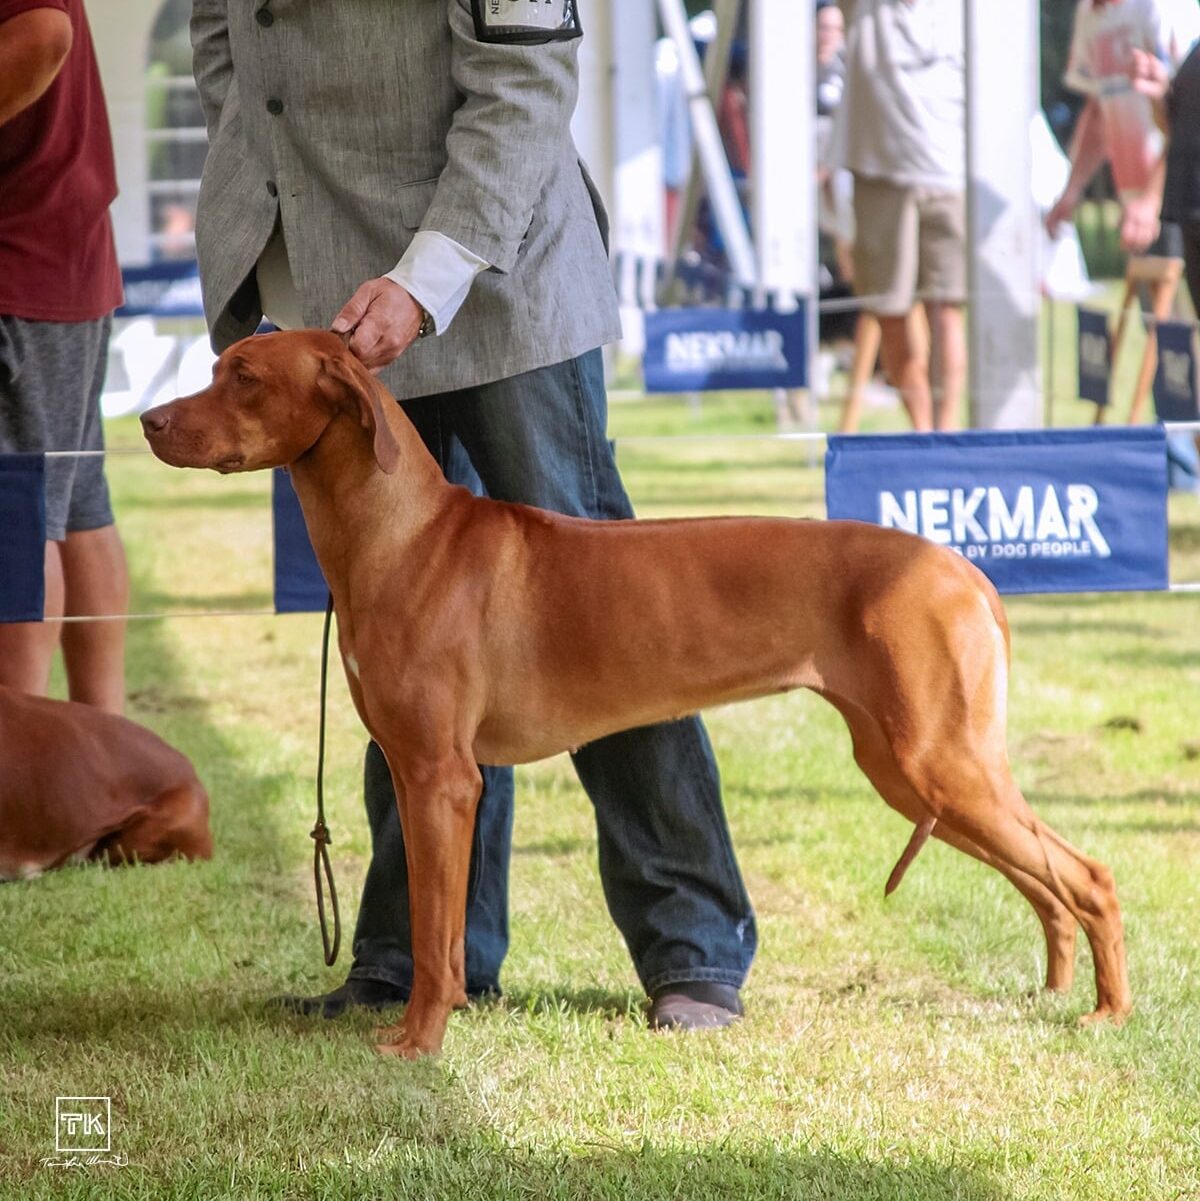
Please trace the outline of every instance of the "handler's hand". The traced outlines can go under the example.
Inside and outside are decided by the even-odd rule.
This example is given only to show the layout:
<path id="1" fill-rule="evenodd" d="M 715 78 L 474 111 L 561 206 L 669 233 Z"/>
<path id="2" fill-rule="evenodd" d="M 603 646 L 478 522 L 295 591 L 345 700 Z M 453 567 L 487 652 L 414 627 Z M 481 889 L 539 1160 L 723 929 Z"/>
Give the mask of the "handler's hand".
<path id="1" fill-rule="evenodd" d="M 1132 50 L 1129 71 L 1129 77 L 1133 90 L 1154 100 L 1163 100 L 1170 88 L 1170 79 L 1166 65 L 1154 55 L 1136 48 Z"/>
<path id="2" fill-rule="evenodd" d="M 388 365 L 407 349 L 416 338 L 423 318 L 423 309 L 405 289 L 388 278 L 381 277 L 365 281 L 345 304 L 332 323 L 332 332 L 340 334 L 353 333 L 348 343 L 349 348 L 369 369 L 376 371 Z"/>

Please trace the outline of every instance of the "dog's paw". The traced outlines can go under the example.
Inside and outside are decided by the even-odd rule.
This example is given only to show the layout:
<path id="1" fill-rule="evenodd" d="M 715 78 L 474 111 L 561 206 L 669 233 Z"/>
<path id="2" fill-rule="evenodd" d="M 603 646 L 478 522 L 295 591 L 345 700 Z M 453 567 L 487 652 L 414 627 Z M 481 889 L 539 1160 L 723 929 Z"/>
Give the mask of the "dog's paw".
<path id="1" fill-rule="evenodd" d="M 441 1050 L 440 1040 L 435 1044 L 428 1040 L 423 1040 L 408 1032 L 406 1026 L 403 1023 L 376 1029 L 375 1034 L 377 1041 L 375 1047 L 378 1054 L 413 1060 L 437 1054 Z"/>
<path id="2" fill-rule="evenodd" d="M 1100 1006 L 1095 1011 L 1080 1016 L 1077 1023 L 1082 1027 L 1088 1027 L 1103 1024 L 1119 1027 L 1124 1024 L 1132 1011 L 1132 1007 L 1121 1009 L 1108 1006 Z"/>
<path id="3" fill-rule="evenodd" d="M 420 1047 L 408 1039 L 397 1042 L 376 1044 L 375 1051 L 381 1055 L 401 1058 L 412 1061 L 417 1060 L 436 1053 Z"/>

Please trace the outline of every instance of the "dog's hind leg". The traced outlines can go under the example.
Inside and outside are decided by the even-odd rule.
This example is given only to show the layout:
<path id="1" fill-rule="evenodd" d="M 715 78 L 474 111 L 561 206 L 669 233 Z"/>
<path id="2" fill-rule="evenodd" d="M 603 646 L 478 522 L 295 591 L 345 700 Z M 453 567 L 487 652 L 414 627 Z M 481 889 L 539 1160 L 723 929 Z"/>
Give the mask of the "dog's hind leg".
<path id="1" fill-rule="evenodd" d="M 839 705 L 854 728 L 853 713 L 864 713 L 885 741 L 890 759 L 872 742 L 873 760 L 893 763 L 919 804 L 919 818 L 934 817 L 942 837 L 955 835 L 1014 872 L 1032 878 L 1082 925 L 1093 953 L 1097 994 L 1096 1009 L 1086 1020 L 1123 1019 L 1131 1009 L 1121 915 L 1112 874 L 1106 866 L 1083 855 L 1032 813 L 1012 776 L 1006 750 L 1007 634 L 998 599 L 964 563 L 937 573 L 945 587 L 937 594 L 898 587 L 873 609 L 854 671 L 838 670 L 836 660 L 825 675 L 827 695 L 851 698 Z M 1023 887 L 1042 920 L 1048 941 L 1048 974 L 1057 985 L 1068 975 L 1061 914 Z"/>
<path id="2" fill-rule="evenodd" d="M 1033 876 L 990 854 L 968 839 L 940 823 L 934 834 L 944 842 L 994 868 L 1010 881 L 1033 908 L 1043 929 L 1046 943 L 1046 968 L 1045 989 L 1063 994 L 1069 991 L 1074 981 L 1077 922 L 1070 910 Z"/>
<path id="3" fill-rule="evenodd" d="M 995 869 L 1007 878 L 1032 907 L 1042 927 L 1046 943 L 1046 989 L 1058 992 L 1070 991 L 1074 975 L 1077 922 L 1069 909 L 1047 888 L 1034 877 L 989 853 L 943 821 L 936 821 L 931 832 L 934 837 Z M 898 767 L 883 732 L 869 715 L 829 698 L 843 714 L 851 731 L 856 761 L 880 795 L 891 807 L 914 823 L 917 829 L 932 817 Z"/>
<path id="4" fill-rule="evenodd" d="M 1132 1008 L 1126 965 L 1122 921 L 1112 873 L 1106 866 L 1085 856 L 1033 814 L 1013 779 L 1001 751 L 991 756 L 962 736 L 955 741 L 952 731 L 944 730 L 942 739 L 924 744 L 937 749 L 922 756 L 897 754 L 897 762 L 924 809 L 938 817 L 938 828 L 966 840 L 1012 870 L 1033 878 L 1081 923 L 1093 952 L 1097 995 L 1097 1009 L 1084 1020 L 1123 1019 Z M 1061 975 L 1062 964 L 1051 949 L 1051 961 Z"/>

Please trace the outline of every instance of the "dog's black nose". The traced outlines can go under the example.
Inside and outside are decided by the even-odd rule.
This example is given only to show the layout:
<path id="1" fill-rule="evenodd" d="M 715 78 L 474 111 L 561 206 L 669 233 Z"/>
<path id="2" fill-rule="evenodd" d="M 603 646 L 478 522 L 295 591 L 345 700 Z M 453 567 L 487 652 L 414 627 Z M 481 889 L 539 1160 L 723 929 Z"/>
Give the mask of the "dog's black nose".
<path id="1" fill-rule="evenodd" d="M 170 415 L 165 406 L 159 406 L 141 414 L 140 419 L 145 433 L 159 433 L 167 426 L 170 420 Z"/>

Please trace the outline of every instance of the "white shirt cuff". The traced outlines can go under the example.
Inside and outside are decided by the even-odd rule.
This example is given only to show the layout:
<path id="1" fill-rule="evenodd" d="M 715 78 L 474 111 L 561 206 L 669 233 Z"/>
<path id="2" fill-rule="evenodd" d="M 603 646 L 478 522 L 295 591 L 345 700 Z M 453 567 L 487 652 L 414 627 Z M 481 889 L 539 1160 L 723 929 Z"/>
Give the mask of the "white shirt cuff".
<path id="1" fill-rule="evenodd" d="M 452 239 L 436 231 L 423 230 L 416 233 L 412 242 L 395 268 L 384 276 L 399 284 L 430 314 L 436 335 L 444 333 L 464 301 L 476 275 L 488 268 L 490 264 Z"/>

